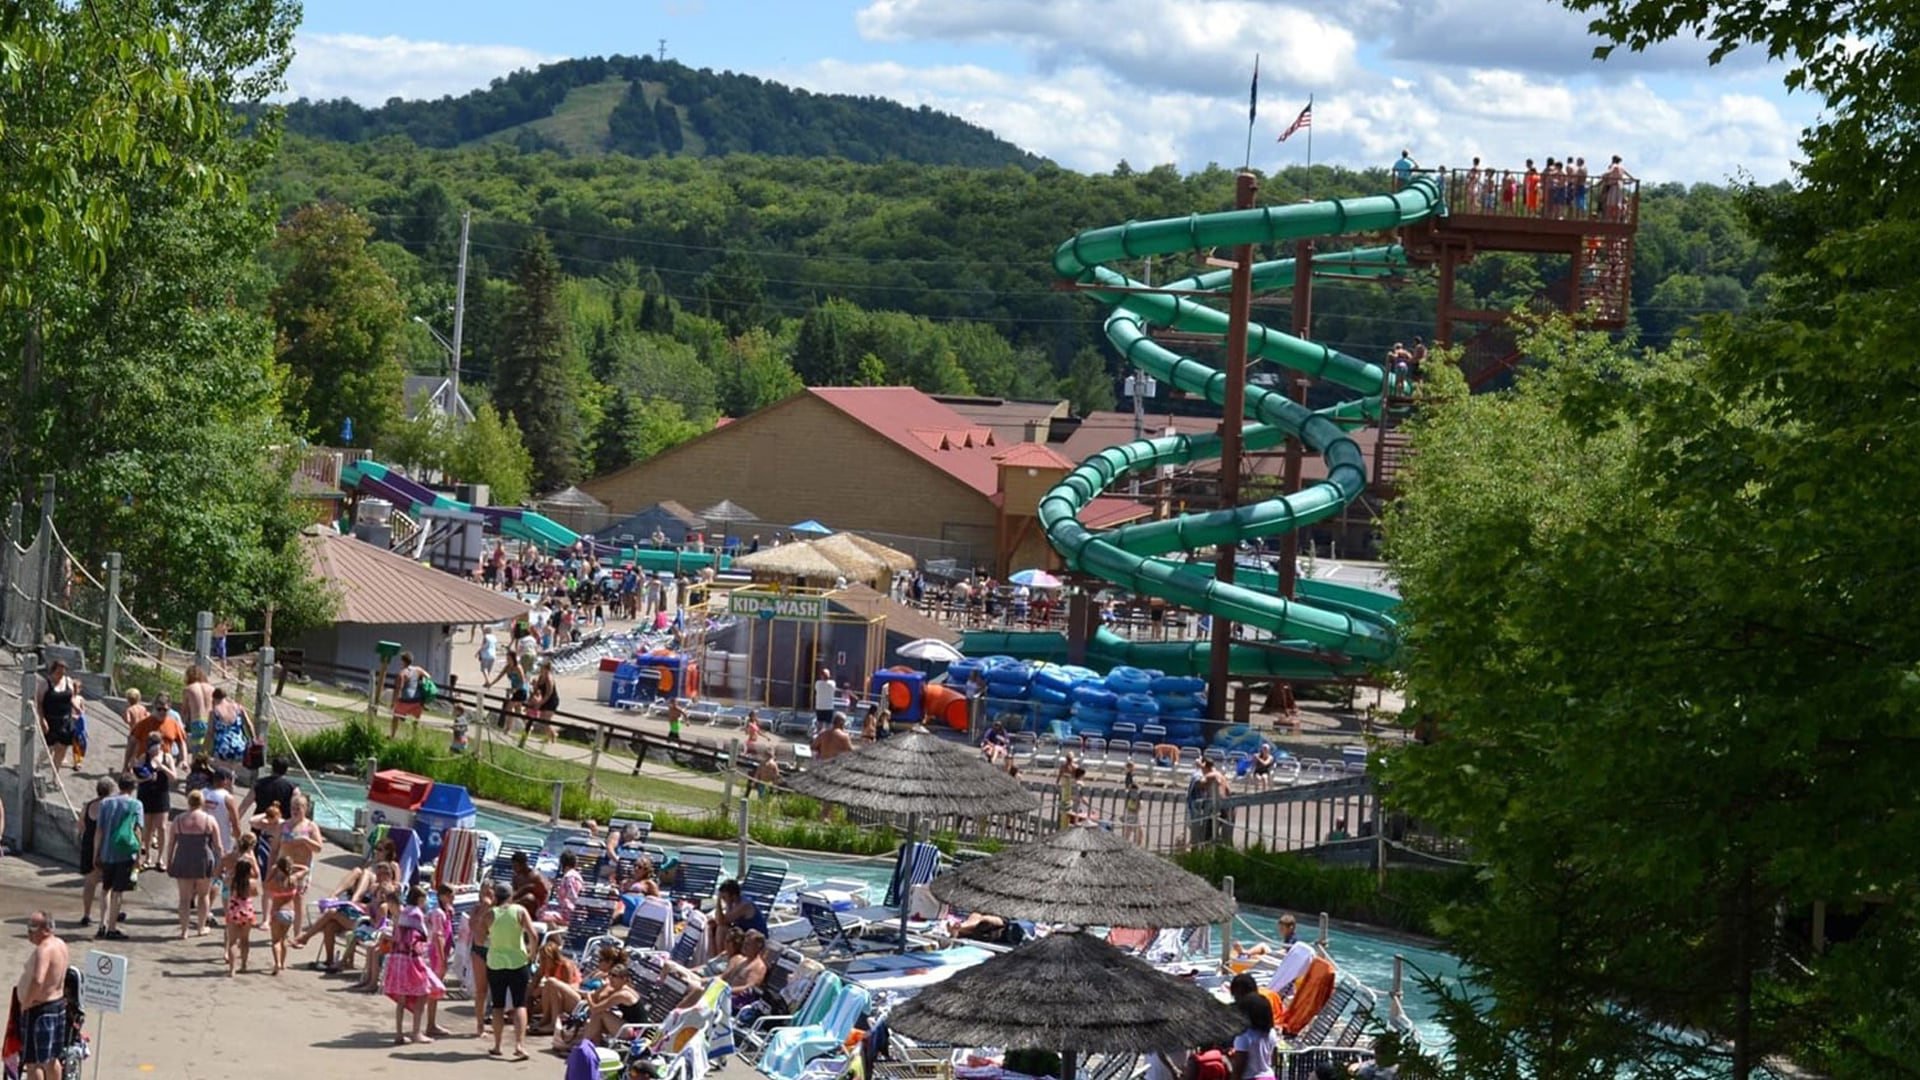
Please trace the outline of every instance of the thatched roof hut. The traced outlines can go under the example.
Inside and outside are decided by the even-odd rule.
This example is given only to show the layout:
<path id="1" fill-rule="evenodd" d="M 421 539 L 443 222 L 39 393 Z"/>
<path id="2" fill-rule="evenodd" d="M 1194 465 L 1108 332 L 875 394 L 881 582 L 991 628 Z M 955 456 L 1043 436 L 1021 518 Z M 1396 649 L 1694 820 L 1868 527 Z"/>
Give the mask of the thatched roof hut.
<path id="1" fill-rule="evenodd" d="M 756 579 L 796 582 L 806 581 L 822 587 L 833 586 L 840 578 L 849 576 L 841 566 L 807 543 L 792 543 L 762 549 L 757 552 L 736 558 L 732 564 L 734 568 L 750 570 Z"/>
<path id="2" fill-rule="evenodd" d="M 898 572 L 913 571 L 917 565 L 917 560 L 911 555 L 856 533 L 842 532 L 829 539 L 842 539 L 882 561 L 891 571 Z"/>
<path id="3" fill-rule="evenodd" d="M 998 813 L 1026 813 L 1035 809 L 1037 798 L 1015 779 L 986 760 L 975 748 L 942 739 L 923 728 L 864 745 L 827 761 L 813 765 L 790 779 L 790 785 L 801 794 L 857 809 L 881 813 L 977 816 Z"/>
<path id="4" fill-rule="evenodd" d="M 1170 1052 L 1229 1041 L 1247 1028 L 1242 1015 L 1193 983 L 1168 975 L 1086 933 L 1058 933 L 1026 943 L 924 990 L 899 1005 L 890 1015 L 890 1026 L 911 1038 L 960 1046 L 998 1046 L 1013 1049 L 1045 1049 L 1065 1054 Z"/>
<path id="5" fill-rule="evenodd" d="M 1103 829 L 1068 828 L 1038 841 L 1003 851 L 937 877 L 930 887 L 935 897 L 962 910 L 1041 922 L 1133 928 L 1191 927 L 1229 921 L 1237 911 L 1233 900 L 1204 879 Z"/>

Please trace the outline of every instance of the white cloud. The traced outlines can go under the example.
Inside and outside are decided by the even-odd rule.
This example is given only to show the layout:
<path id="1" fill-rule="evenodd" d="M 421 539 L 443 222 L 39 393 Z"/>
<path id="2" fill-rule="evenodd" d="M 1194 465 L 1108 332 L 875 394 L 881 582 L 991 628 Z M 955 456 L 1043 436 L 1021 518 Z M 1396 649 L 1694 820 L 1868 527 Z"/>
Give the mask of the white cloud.
<path id="1" fill-rule="evenodd" d="M 393 97 L 434 99 L 450 94 L 458 96 L 514 71 L 561 58 L 510 45 L 461 44 L 348 34 L 301 33 L 295 36 L 295 56 L 287 73 L 288 98 L 306 97 L 321 101 L 345 96 L 365 105 L 378 105 Z"/>
<path id="2" fill-rule="evenodd" d="M 1023 54 L 1032 70 L 1018 74 L 983 69 L 962 94 L 947 76 L 897 65 L 814 64 L 780 76 L 817 89 L 899 96 L 962 116 L 1069 167 L 1100 170 L 1124 159 L 1139 167 L 1172 160 L 1187 168 L 1240 159 L 1249 53 L 1261 50 L 1263 114 L 1255 139 L 1255 165 L 1273 167 L 1302 160 L 1296 143 L 1277 149 L 1271 141 L 1309 91 L 1315 93 L 1315 158 L 1350 165 L 1383 165 L 1407 145 L 1427 164 L 1464 163 L 1475 155 L 1502 166 L 1569 154 L 1602 160 L 1619 151 L 1639 173 L 1664 179 L 1721 181 L 1743 170 L 1764 180 L 1787 176 L 1798 130 L 1810 115 L 1787 117 L 1765 91 L 1779 95 L 1779 73 L 1737 53 L 1733 72 L 1707 68 L 1705 43 L 1688 40 L 1596 64 L 1586 17 L 1544 0 L 1357 0 L 1308 12 L 1293 0 L 1056 0 L 1040 5 L 1027 0 L 872 0 L 855 18 L 860 33 L 873 40 L 992 44 Z M 1686 70 L 1690 80 L 1659 73 Z"/>
<path id="3" fill-rule="evenodd" d="M 855 17 L 862 36 L 881 41 L 931 40 L 1005 44 L 1026 51 L 1043 73 L 1094 63 L 1150 90 L 1216 93 L 1246 82 L 1255 52 L 1262 55 L 1264 72 L 1275 81 L 1301 86 L 1333 84 L 1356 71 L 1358 42 L 1351 30 L 1304 8 L 1255 0 L 1186 0 L 1172 5 L 1161 0 L 969 0 L 874 0 Z"/>

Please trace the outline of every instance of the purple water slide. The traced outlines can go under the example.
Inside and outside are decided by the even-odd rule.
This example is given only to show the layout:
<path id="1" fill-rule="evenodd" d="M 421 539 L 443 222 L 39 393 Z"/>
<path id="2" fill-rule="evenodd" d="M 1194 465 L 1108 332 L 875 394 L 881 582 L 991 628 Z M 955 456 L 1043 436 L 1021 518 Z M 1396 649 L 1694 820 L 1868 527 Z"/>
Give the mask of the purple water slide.
<path id="1" fill-rule="evenodd" d="M 409 507 L 413 505 L 430 506 L 435 504 L 437 496 L 431 489 L 407 477 L 397 470 L 387 467 L 382 467 L 383 478 L 375 481 L 371 475 L 363 473 L 362 486 L 371 489 L 370 484 L 383 484 L 400 495 L 402 499 L 394 500 L 399 505 Z M 393 499 L 392 496 L 382 494 L 380 497 Z"/>
<path id="2" fill-rule="evenodd" d="M 393 484 L 389 480 L 379 479 L 363 474 L 356 487 L 364 494 L 386 500 L 404 513 L 412 513 L 416 505 L 432 505 L 432 493 L 427 490 L 424 500 L 409 487 Z"/>

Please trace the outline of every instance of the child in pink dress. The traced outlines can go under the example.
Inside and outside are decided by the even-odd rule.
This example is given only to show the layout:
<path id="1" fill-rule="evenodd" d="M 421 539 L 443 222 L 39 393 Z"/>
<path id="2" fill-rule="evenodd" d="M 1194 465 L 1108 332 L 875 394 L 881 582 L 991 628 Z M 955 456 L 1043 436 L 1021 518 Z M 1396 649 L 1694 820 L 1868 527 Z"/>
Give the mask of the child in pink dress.
<path id="1" fill-rule="evenodd" d="M 394 922 L 391 939 L 382 977 L 382 991 L 396 1002 L 394 1045 L 431 1042 L 433 1038 L 423 1031 L 426 1005 L 444 995 L 444 985 L 429 963 L 430 948 L 426 916 L 422 908 L 426 897 L 425 889 L 416 885 L 407 894 L 407 905 Z M 414 1020 L 410 1039 L 404 1032 L 404 1021 L 409 1012 Z"/>

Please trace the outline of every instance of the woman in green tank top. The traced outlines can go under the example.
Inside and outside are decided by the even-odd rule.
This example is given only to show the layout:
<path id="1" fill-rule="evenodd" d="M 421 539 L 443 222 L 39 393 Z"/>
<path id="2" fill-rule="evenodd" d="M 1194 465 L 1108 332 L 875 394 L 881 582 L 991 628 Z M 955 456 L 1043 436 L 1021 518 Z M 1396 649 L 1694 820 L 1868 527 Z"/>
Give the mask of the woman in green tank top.
<path id="1" fill-rule="evenodd" d="M 527 1060 L 524 1044 L 526 1034 L 529 985 L 529 962 L 533 932 L 532 922 L 525 908 L 510 902 L 511 891 L 505 883 L 493 885 L 494 906 L 487 938 L 487 985 L 494 1018 L 494 1045 L 489 1052 L 494 1057 L 502 1056 L 502 1042 L 509 1013 L 516 1034 L 512 1060 Z"/>

